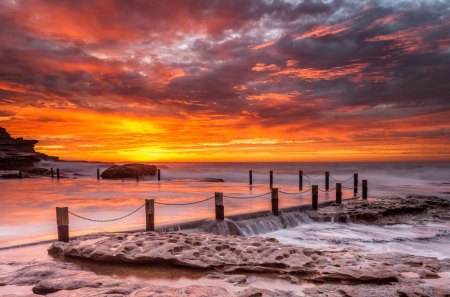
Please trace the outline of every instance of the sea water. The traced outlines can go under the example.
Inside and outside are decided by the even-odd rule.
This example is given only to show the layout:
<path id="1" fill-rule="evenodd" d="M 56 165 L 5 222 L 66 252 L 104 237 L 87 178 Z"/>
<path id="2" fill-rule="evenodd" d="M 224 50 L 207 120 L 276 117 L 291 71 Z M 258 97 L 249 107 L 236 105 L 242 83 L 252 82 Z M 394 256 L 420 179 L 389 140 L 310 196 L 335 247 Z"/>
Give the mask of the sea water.
<path id="1" fill-rule="evenodd" d="M 324 188 L 324 171 L 331 172 L 330 187 L 333 188 L 336 181 L 344 181 L 344 198 L 352 197 L 353 173 L 359 173 L 359 181 L 368 179 L 370 197 L 389 199 L 390 197 L 411 194 L 436 195 L 444 197 L 450 197 L 450 163 L 171 163 L 157 164 L 161 169 L 162 181 L 158 181 L 153 177 L 139 180 L 96 180 L 96 168 L 103 170 L 111 164 L 75 162 L 43 162 L 39 167 L 60 168 L 64 177 L 58 180 L 47 177 L 24 179 L 0 179 L 0 247 L 19 245 L 56 238 L 55 207 L 68 206 L 71 212 L 93 220 L 89 221 L 70 215 L 70 232 L 72 236 L 99 231 L 122 231 L 145 228 L 144 208 L 121 220 L 108 222 L 96 222 L 96 220 L 106 220 L 118 218 L 130 213 L 142 206 L 145 198 L 155 198 L 157 202 L 173 204 L 189 203 L 213 197 L 214 192 L 224 192 L 225 215 L 244 213 L 270 209 L 269 170 L 274 171 L 274 187 L 280 188 L 280 208 L 311 203 L 311 193 L 291 194 L 299 191 L 299 169 L 304 171 L 303 185 L 306 190 L 313 184 L 318 184 L 320 189 Z M 282 241 L 309 246 L 345 245 L 356 237 L 366 235 L 368 226 L 353 224 L 308 223 L 299 219 L 299 225 L 285 230 L 278 230 L 273 224 L 267 223 L 267 228 L 255 227 L 246 231 L 248 235 L 265 234 L 276 237 Z M 182 222 L 214 217 L 214 199 L 200 203 L 187 205 L 156 205 L 155 221 L 157 225 Z M 384 236 L 383 227 L 375 227 L 380 229 L 376 236 L 354 241 L 351 245 L 362 246 L 371 249 L 371 243 Z M 449 226 L 424 226 L 431 233 L 426 236 L 437 235 Z M 319 191 L 319 201 L 335 200 L 334 192 Z M 411 244 L 397 239 L 392 246 L 404 247 Z M 222 178 L 225 182 L 203 182 L 203 178 Z M 253 170 L 253 186 L 248 183 L 249 169 Z M 237 199 L 259 195 L 264 196 L 250 199 Z M 412 228 L 409 232 L 414 237 L 417 230 Z M 421 253 L 419 244 L 412 248 Z M 325 230 L 331 230 L 324 239 Z M 317 234 L 317 238 L 311 238 L 311 234 Z M 408 228 L 397 227 L 404 231 Z M 349 235 L 342 239 L 344 233 Z"/>

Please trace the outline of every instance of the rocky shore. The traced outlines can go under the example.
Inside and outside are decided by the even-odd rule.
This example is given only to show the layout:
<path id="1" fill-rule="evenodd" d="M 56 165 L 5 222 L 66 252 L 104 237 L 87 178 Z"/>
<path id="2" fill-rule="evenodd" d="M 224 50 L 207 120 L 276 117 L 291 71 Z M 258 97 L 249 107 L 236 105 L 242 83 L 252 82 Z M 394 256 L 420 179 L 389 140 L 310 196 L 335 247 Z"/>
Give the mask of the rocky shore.
<path id="1" fill-rule="evenodd" d="M 34 147 L 39 142 L 36 140 L 26 140 L 22 138 L 14 138 L 7 132 L 5 128 L 0 127 L 0 170 L 12 170 L 27 169 L 31 168 L 38 162 L 42 160 L 47 160 L 56 161 L 59 159 L 57 157 L 53 157 L 39 152 L 36 152 Z"/>
<path id="2" fill-rule="evenodd" d="M 234 235 L 218 235 L 204 232 L 194 233 L 169 232 L 165 233 L 149 232 L 128 233 L 100 233 L 83 236 L 66 243 L 56 242 L 49 247 L 48 253 L 65 262 L 0 262 L 0 286 L 29 286 L 35 294 L 47 294 L 51 296 L 282 296 L 381 296 L 385 297 L 394 296 L 450 296 L 450 259 L 416 256 L 400 253 L 374 253 L 352 247 L 343 247 L 314 249 L 281 243 L 275 239 L 261 236 L 245 237 Z M 367 201 L 348 200 L 341 205 L 330 205 L 315 211 L 306 211 L 310 218 L 317 221 L 351 221 L 364 224 L 421 224 L 429 222 L 445 222 L 450 220 L 448 199 L 426 196 L 407 196 L 409 197 Z M 87 263 L 110 263 L 107 265 L 121 265 L 151 267 L 163 266 L 184 267 L 202 272 L 204 276 L 196 285 L 178 286 L 161 286 L 145 280 L 127 280 L 111 276 L 99 275 L 81 268 L 70 259 L 81 259 Z M 283 280 L 293 285 L 296 289 L 280 288 L 274 285 L 270 288 L 254 288 L 248 279 L 255 274 L 268 276 L 274 280 Z M 220 281 L 233 285 L 234 291 L 218 285 L 208 285 L 207 279 Z"/>

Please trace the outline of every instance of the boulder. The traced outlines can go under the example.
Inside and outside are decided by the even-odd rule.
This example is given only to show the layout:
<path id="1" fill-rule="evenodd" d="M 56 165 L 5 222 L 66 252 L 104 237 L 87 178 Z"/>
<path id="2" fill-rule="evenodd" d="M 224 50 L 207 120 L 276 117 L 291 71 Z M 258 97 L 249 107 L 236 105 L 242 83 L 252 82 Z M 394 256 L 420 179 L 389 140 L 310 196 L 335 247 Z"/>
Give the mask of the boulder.
<path id="1" fill-rule="evenodd" d="M 101 173 L 101 177 L 107 179 L 112 179 L 133 178 L 145 176 L 151 176 L 156 175 L 157 169 L 156 165 L 149 165 L 134 163 L 131 164 L 117 165 L 110 167 Z"/>

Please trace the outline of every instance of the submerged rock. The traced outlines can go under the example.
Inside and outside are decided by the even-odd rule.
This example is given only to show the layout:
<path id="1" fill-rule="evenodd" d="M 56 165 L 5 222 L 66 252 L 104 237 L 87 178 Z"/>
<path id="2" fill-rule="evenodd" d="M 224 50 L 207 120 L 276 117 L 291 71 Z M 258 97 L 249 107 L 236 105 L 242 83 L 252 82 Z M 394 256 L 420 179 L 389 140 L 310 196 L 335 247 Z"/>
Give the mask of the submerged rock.
<path id="1" fill-rule="evenodd" d="M 134 163 L 131 164 L 117 165 L 110 167 L 101 173 L 101 177 L 107 179 L 135 178 L 145 176 L 152 176 L 156 175 L 157 171 L 157 167 L 154 165 L 149 165 Z"/>

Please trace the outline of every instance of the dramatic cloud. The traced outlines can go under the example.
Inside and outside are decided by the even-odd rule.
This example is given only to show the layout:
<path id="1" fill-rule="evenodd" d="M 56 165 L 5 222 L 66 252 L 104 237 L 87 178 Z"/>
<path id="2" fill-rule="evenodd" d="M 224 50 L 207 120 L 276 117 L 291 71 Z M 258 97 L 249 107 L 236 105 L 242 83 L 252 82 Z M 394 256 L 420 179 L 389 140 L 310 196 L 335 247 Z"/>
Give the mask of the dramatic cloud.
<path id="1" fill-rule="evenodd" d="M 43 152 L 74 159 L 147 160 L 378 160 L 381 156 L 387 160 L 450 160 L 450 83 L 450 12 L 447 1 L 351 1 L 347 0 L 321 1 L 184 0 L 163 2 L 157 1 L 50 1 L 7 0 L 0 3 L 0 126 L 5 126 L 13 135 L 40 138 Z"/>

